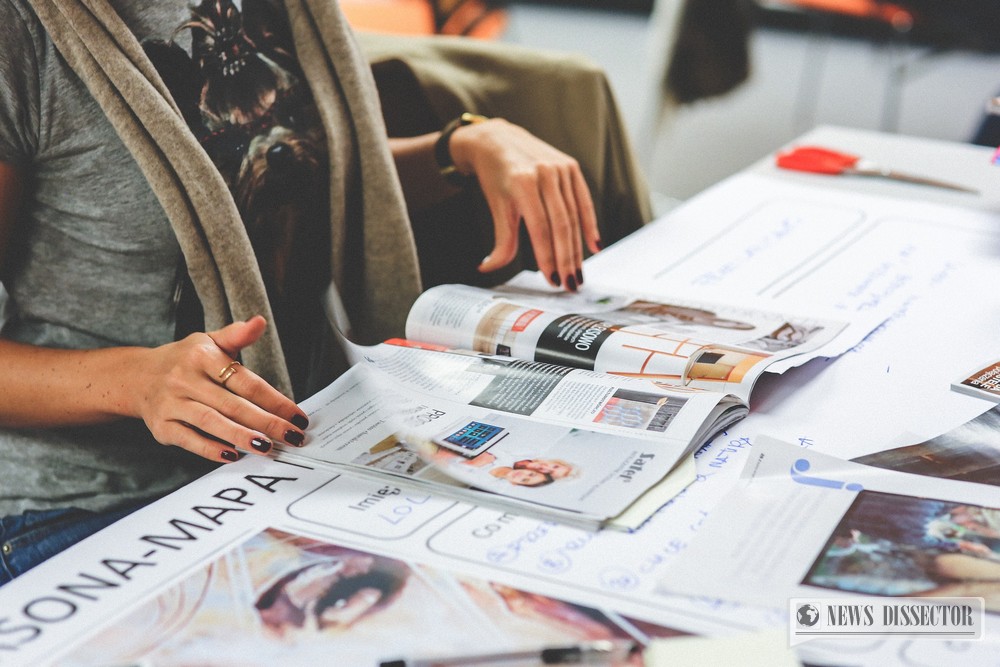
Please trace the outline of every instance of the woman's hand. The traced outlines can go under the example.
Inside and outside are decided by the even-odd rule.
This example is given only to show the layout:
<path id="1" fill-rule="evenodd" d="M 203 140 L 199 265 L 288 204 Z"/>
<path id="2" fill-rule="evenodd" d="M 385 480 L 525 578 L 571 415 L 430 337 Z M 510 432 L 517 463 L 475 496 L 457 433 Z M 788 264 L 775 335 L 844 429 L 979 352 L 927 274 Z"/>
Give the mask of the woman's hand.
<path id="1" fill-rule="evenodd" d="M 264 454 L 271 450 L 274 440 L 300 446 L 305 438 L 302 432 L 309 420 L 299 407 L 250 370 L 234 362 L 235 355 L 259 338 L 268 324 L 259 315 L 245 322 L 237 322 L 213 332 L 193 334 L 180 341 L 143 351 L 141 363 L 133 366 L 134 414 L 144 420 L 156 440 L 163 444 L 179 446 L 203 457 L 218 461 L 235 461 L 239 456 L 234 448 Z"/>
<path id="2" fill-rule="evenodd" d="M 260 316 L 208 333 L 193 334 L 183 340 L 154 348 L 124 347 L 83 350 L 44 348 L 0 339 L 0 425 L 16 428 L 72 426 L 107 422 L 124 416 L 141 418 L 159 443 L 179 446 L 215 461 L 236 461 L 239 457 L 236 448 L 261 454 L 269 452 L 275 440 L 301 446 L 308 420 L 299 407 L 251 371 L 239 365 L 230 366 L 240 350 L 256 341 L 268 325 Z M 0 162 L 0 276 L 5 252 L 21 202 L 22 176 L 14 166 Z"/>
<path id="3" fill-rule="evenodd" d="M 520 127 L 498 118 L 457 128 L 450 138 L 449 148 L 456 167 L 463 173 L 476 175 L 493 216 L 495 228 L 495 247 L 479 266 L 481 272 L 497 270 L 510 263 L 517 254 L 519 228 L 522 220 L 527 228 L 538 267 L 551 284 L 575 291 L 582 282 L 583 242 L 593 254 L 602 249 L 594 207 L 587 184 L 576 160 L 547 144 Z"/>

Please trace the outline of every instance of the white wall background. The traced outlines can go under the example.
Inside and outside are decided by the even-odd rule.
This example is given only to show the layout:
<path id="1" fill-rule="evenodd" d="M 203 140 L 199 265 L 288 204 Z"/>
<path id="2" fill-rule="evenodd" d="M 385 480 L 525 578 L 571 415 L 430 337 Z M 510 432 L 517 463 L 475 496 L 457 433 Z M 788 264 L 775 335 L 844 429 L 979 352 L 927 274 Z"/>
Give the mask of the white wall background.
<path id="1" fill-rule="evenodd" d="M 633 13 L 530 4 L 510 6 L 505 40 L 530 46 L 582 53 L 606 69 L 636 144 L 654 149 L 645 170 L 654 191 L 682 200 L 767 155 L 816 125 L 827 124 L 892 131 L 932 138 L 967 142 L 977 126 L 987 99 L 1000 91 L 1000 56 L 957 51 L 934 53 L 923 47 L 886 46 L 859 39 L 764 28 L 756 29 L 751 42 L 751 80 L 723 98 L 706 100 L 675 110 L 656 137 L 640 136 L 647 90 L 644 84 L 650 64 L 647 49 L 650 38 L 647 16 Z"/>

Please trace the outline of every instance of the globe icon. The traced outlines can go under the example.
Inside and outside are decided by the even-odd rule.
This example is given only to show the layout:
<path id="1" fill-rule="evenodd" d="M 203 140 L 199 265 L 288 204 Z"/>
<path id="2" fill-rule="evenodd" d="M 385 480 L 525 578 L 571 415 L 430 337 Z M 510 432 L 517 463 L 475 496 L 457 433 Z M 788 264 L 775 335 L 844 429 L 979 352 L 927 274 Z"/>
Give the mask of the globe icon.
<path id="1" fill-rule="evenodd" d="M 797 623 L 801 626 L 812 627 L 817 623 L 820 617 L 820 613 L 816 607 L 810 604 L 799 605 L 796 614 Z"/>

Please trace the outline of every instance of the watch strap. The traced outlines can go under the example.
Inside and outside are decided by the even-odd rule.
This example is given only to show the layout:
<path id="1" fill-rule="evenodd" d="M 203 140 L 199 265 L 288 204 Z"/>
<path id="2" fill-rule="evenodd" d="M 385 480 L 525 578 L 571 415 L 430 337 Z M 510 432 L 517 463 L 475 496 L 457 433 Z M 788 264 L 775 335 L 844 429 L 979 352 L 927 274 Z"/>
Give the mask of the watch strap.
<path id="1" fill-rule="evenodd" d="M 446 124 L 434 146 L 434 156 L 442 177 L 452 185 L 459 188 L 465 187 L 476 180 L 475 174 L 463 174 L 454 163 L 450 150 L 450 139 L 455 130 L 461 127 L 485 121 L 487 117 L 477 114 L 466 112 L 455 119 Z"/>

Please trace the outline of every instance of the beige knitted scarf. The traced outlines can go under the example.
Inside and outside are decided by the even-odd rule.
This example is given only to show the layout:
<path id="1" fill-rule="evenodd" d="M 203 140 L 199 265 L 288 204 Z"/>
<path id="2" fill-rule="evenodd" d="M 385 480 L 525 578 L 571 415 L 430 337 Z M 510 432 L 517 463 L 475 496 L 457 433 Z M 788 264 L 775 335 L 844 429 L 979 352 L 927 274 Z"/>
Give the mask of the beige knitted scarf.
<path id="1" fill-rule="evenodd" d="M 202 305 L 208 331 L 260 313 L 273 322 L 263 282 L 240 215 L 219 172 L 186 125 L 168 91 L 137 40 L 107 0 L 29 0 L 57 49 L 87 86 L 134 157 L 172 224 Z M 341 290 L 355 290 L 356 311 L 347 313 L 361 342 L 374 342 L 401 333 L 406 312 L 420 290 L 419 270 L 405 206 L 391 156 L 370 71 L 335 0 L 285 0 L 298 54 L 331 141 L 353 141 L 362 188 L 363 223 L 360 232 L 347 233 L 343 202 L 331 202 L 333 283 Z M 261 340 L 241 353 L 243 362 L 289 396 L 291 386 L 277 334 L 272 325 Z M 350 121 L 349 136 L 331 136 L 332 110 L 344 103 Z M 344 275 L 345 257 L 351 257 L 359 275 Z M 343 170 L 331 168 L 331 179 L 343 178 Z"/>

